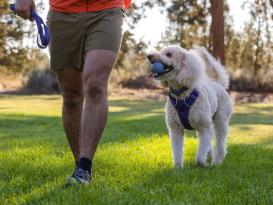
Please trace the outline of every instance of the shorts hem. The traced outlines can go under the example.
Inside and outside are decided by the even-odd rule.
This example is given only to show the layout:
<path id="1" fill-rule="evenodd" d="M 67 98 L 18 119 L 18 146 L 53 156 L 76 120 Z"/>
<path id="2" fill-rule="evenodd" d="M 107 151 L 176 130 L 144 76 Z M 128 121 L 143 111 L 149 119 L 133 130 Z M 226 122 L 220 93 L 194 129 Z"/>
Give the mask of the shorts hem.
<path id="1" fill-rule="evenodd" d="M 85 54 L 89 52 L 89 51 L 98 50 L 104 50 L 111 51 L 117 54 L 118 54 L 120 49 L 113 49 L 109 48 L 97 47 L 90 47 L 92 48 L 88 48 L 84 50 L 84 52 Z"/>
<path id="2" fill-rule="evenodd" d="M 68 66 L 70 67 L 62 68 L 55 69 L 51 67 L 50 70 L 54 72 L 55 73 L 61 71 L 63 71 L 69 69 L 73 69 L 81 71 L 83 70 L 83 68 L 75 67 L 74 67 Z"/>

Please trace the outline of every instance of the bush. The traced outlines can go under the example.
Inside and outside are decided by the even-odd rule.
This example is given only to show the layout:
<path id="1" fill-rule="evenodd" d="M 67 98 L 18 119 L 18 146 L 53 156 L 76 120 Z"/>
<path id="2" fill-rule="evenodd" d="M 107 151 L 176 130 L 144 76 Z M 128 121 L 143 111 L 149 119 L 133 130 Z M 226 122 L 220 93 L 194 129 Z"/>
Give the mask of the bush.
<path id="1" fill-rule="evenodd" d="M 41 70 L 32 70 L 27 73 L 25 79 L 24 77 L 23 86 L 23 91 L 29 93 L 42 94 L 59 93 L 59 89 L 57 80 L 54 73 L 48 69 L 45 69 Z"/>
<path id="2" fill-rule="evenodd" d="M 148 78 L 149 77 L 143 76 L 137 76 L 137 77 L 126 79 L 124 79 L 119 82 L 122 87 L 136 89 L 142 89 L 144 88 L 149 89 L 153 89 L 158 88 L 158 85 L 154 82 L 156 81 Z"/>
<path id="3" fill-rule="evenodd" d="M 245 70 L 238 70 L 230 75 L 230 89 L 236 91 L 245 91 L 264 92 L 272 92 L 273 90 L 273 83 L 272 85 L 273 79 L 273 70 L 269 68 L 267 72 L 263 71 L 262 70 L 255 75 L 249 73 L 244 71 Z"/>

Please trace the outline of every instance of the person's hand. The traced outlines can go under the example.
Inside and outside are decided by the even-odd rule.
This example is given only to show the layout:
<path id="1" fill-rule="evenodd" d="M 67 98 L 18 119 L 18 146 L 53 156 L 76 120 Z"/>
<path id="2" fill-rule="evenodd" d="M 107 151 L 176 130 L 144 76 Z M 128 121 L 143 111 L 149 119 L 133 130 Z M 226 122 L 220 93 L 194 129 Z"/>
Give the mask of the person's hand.
<path id="1" fill-rule="evenodd" d="M 16 0 L 16 14 L 22 18 L 24 19 L 28 19 L 32 21 L 33 21 L 33 19 L 31 15 L 31 11 L 35 10 L 35 4 L 33 0 Z"/>

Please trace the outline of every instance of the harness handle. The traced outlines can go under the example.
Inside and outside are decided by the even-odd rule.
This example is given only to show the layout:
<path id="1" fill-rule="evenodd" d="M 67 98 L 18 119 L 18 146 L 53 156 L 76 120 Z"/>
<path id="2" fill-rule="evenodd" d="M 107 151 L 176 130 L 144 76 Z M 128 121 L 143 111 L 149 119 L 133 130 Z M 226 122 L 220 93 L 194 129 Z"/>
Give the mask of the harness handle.
<path id="1" fill-rule="evenodd" d="M 50 41 L 50 36 L 49 31 L 47 26 L 44 22 L 42 18 L 34 11 L 31 11 L 31 15 L 34 20 L 35 20 L 37 27 L 38 32 L 37 39 L 37 44 L 39 48 L 44 49 L 47 47 Z M 16 9 L 15 4 L 10 4 L 10 10 L 15 13 L 16 11 Z"/>

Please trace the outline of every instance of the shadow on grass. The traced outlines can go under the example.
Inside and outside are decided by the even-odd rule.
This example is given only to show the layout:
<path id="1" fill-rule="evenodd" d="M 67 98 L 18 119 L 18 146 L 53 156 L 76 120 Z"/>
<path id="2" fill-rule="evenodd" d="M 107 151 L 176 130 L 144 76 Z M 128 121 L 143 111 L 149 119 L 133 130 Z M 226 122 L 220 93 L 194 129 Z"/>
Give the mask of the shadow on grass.
<path id="1" fill-rule="evenodd" d="M 21 140 L 25 139 L 30 138 L 34 140 L 35 136 L 39 138 L 43 137 L 45 138 L 54 140 L 58 136 L 64 136 L 63 131 L 62 125 L 62 121 L 60 117 L 43 116 L 9 115 L 0 115 L 0 143 L 7 142 L 13 140 Z M 110 114 L 107 126 L 104 135 L 103 142 L 118 142 L 133 139 L 138 136 L 143 135 L 148 136 L 154 133 L 160 135 L 165 134 L 166 130 L 163 116 L 158 114 L 152 116 L 144 117 L 141 119 L 137 119 L 127 120 L 123 113 L 122 116 L 114 114 Z"/>
<path id="2" fill-rule="evenodd" d="M 167 131 L 165 123 L 163 108 L 163 101 L 122 100 L 114 100 L 116 99 L 110 101 L 110 105 L 113 107 L 127 108 L 125 110 L 110 112 L 107 125 L 102 142 L 102 143 L 113 142 L 122 142 L 126 140 L 134 139 L 140 136 L 148 137 L 153 134 L 158 135 L 162 135 L 167 134 Z M 50 116 L 39 116 L 12 114 L 2 114 L 0 117 L 0 142 L 7 142 L 11 140 L 20 140 L 29 138 L 33 139 L 38 136 L 54 140 L 58 136 L 64 136 L 62 125 L 62 121 L 60 117 Z M 254 109 L 253 112 L 244 114 L 240 113 L 236 113 L 233 115 L 230 125 L 235 125 L 242 126 L 242 129 L 248 131 L 249 128 L 243 126 L 248 124 L 259 125 L 273 125 L 273 117 L 267 114 L 256 113 Z M 188 132 L 187 137 L 195 137 L 195 132 Z M 264 110 L 270 112 L 273 108 L 269 107 L 263 108 Z M 250 108 L 254 106 L 249 105 Z"/>
<path id="3" fill-rule="evenodd" d="M 243 112 L 235 113 L 233 114 L 231 122 L 231 125 L 236 125 L 240 124 L 241 125 L 246 124 L 246 125 L 250 124 L 261 125 L 273 125 L 273 105 L 262 106 L 258 106 L 254 104 L 249 104 L 245 105 L 240 105 L 238 106 L 243 106 L 244 109 L 248 111 L 244 113 Z"/>
<path id="4" fill-rule="evenodd" d="M 234 113 L 230 122 L 230 125 L 247 125 L 251 124 L 256 125 L 273 125 L 273 115 L 268 115 L 255 112 L 251 113 Z"/>
<path id="5" fill-rule="evenodd" d="M 143 106 L 143 101 L 123 100 L 111 100 L 110 102 L 111 106 L 126 108 L 126 111 L 114 112 L 110 112 L 108 119 L 108 123 L 102 139 L 102 143 L 111 142 L 120 142 L 126 140 L 130 140 L 140 136 L 140 135 L 144 135 L 148 137 L 152 134 L 156 134 L 161 135 L 166 132 L 163 114 L 162 112 L 154 111 L 154 109 L 160 109 L 162 103 L 145 102 L 145 106 Z M 50 116 L 43 116 L 16 114 L 2 114 L 0 117 L 0 141 L 2 144 L 1 148 L 9 149 L 3 145 L 4 142 L 9 143 L 10 141 L 33 140 L 37 139 L 41 140 L 45 139 L 53 141 L 60 136 L 64 136 L 62 125 L 62 121 L 60 117 Z M 151 115 L 144 116 L 146 113 L 150 113 Z"/>
<path id="6" fill-rule="evenodd" d="M 31 143 L 31 140 L 50 140 L 55 141 L 57 136 L 63 136 L 63 133 L 61 123 L 61 119 L 58 117 L 42 116 L 38 116 L 22 115 L 14 114 L 10 115 L 2 114 L 0 117 L 0 147 L 4 149 L 3 142 L 8 144 L 14 142 L 20 144 L 25 140 L 29 140 Z M 10 147 L 8 146 L 5 148 L 7 149 Z"/>

